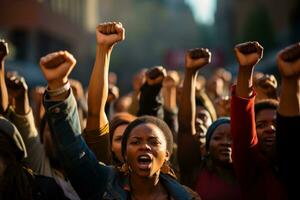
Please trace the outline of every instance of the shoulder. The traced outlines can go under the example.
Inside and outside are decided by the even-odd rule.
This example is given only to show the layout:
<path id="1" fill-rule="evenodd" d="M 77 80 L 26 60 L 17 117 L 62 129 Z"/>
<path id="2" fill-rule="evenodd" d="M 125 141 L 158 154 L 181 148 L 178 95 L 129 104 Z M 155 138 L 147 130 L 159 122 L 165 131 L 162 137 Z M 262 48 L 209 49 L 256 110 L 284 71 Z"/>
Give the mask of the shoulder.
<path id="1" fill-rule="evenodd" d="M 165 186 L 167 190 L 174 199 L 178 199 L 195 200 L 201 200 L 200 196 L 194 191 L 188 187 L 181 184 L 175 179 L 168 175 L 162 174 L 161 173 L 160 180 L 161 180 L 163 185 Z"/>
<path id="2" fill-rule="evenodd" d="M 34 175 L 33 199 L 49 199 L 67 200 L 68 198 L 64 195 L 63 191 L 55 181 L 53 178 L 40 175 Z"/>

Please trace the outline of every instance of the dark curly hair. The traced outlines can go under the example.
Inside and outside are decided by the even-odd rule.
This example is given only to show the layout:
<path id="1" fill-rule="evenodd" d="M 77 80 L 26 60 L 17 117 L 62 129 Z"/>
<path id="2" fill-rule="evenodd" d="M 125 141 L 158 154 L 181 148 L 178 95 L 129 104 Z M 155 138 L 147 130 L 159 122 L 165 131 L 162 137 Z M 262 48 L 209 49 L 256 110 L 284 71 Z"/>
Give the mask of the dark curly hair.
<path id="1" fill-rule="evenodd" d="M 127 148 L 127 142 L 130 135 L 133 129 L 139 125 L 148 123 L 156 125 L 162 132 L 164 135 L 166 140 L 167 148 L 167 149 L 171 156 L 173 149 L 173 136 L 171 131 L 167 124 L 162 120 L 156 117 L 150 116 L 141 116 L 143 117 L 139 117 L 129 124 L 125 131 L 123 135 L 122 142 L 122 155 L 125 160 L 125 156 Z"/>

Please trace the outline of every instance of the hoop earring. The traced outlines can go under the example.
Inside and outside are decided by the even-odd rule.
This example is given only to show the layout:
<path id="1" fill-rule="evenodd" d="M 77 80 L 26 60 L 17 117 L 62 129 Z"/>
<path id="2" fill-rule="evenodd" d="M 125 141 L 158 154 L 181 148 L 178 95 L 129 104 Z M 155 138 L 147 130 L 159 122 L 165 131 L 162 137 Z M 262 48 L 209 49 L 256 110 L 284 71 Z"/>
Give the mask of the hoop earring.
<path id="1" fill-rule="evenodd" d="M 162 173 L 167 174 L 169 173 L 171 169 L 167 161 L 165 161 L 162 166 L 160 170 Z"/>
<path id="2" fill-rule="evenodd" d="M 127 163 L 123 163 L 120 169 L 120 172 L 124 173 L 124 175 L 128 175 L 130 171 L 130 168 L 128 164 Z"/>

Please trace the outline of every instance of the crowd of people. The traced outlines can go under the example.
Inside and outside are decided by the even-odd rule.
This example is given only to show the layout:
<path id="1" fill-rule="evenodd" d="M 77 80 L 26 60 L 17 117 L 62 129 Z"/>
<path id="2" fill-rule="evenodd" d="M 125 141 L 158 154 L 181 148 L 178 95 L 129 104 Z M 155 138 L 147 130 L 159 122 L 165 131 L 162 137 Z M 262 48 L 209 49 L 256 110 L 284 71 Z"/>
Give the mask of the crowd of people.
<path id="1" fill-rule="evenodd" d="M 24 200 L 65 199 L 75 200 L 80 199 L 182 200 L 187 199 L 218 200 L 250 199 L 261 200 L 297 199 L 297 182 L 300 177 L 297 157 L 300 128 L 300 43 L 290 45 L 277 54 L 277 63 L 280 74 L 280 84 L 274 76 L 255 71 L 255 67 L 263 56 L 263 48 L 258 42 L 253 41 L 237 44 L 234 48 L 238 71 L 235 81 L 228 71 L 222 68 L 215 71 L 211 78 L 207 79 L 198 73 L 211 62 L 211 51 L 205 48 L 194 48 L 186 51 L 184 73 L 168 71 L 161 65 L 139 71 L 133 79 L 133 92 L 120 97 L 115 74 L 109 72 L 110 57 L 115 45 L 125 39 L 125 29 L 120 22 L 100 23 L 96 28 L 96 52 L 94 64 L 86 93 L 79 81 L 68 78 L 76 64 L 76 60 L 69 51 L 60 51 L 49 53 L 40 59 L 40 68 L 47 82 L 47 87 L 39 86 L 29 91 L 26 80 L 16 72 L 5 72 L 5 59 L 9 51 L 8 45 L 4 40 L 0 41 L 0 200 L 20 199 Z"/>

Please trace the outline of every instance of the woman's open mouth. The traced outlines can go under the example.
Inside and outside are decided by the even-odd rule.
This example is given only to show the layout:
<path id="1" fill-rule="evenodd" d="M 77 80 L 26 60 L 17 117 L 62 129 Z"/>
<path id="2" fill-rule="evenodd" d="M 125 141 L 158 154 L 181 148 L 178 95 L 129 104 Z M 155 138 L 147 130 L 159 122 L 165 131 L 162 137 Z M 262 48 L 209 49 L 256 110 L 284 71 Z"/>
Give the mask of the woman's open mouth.
<path id="1" fill-rule="evenodd" d="M 138 156 L 138 160 L 137 158 L 138 164 L 138 168 L 142 169 L 143 170 L 147 170 L 151 168 L 152 160 L 151 156 L 146 154 Z"/>

